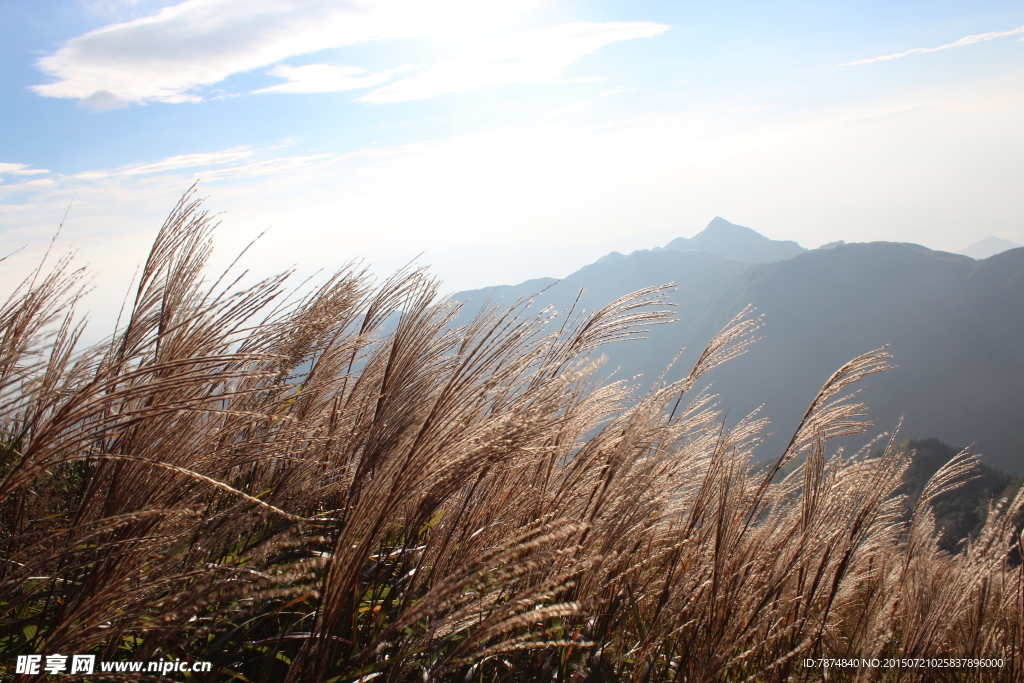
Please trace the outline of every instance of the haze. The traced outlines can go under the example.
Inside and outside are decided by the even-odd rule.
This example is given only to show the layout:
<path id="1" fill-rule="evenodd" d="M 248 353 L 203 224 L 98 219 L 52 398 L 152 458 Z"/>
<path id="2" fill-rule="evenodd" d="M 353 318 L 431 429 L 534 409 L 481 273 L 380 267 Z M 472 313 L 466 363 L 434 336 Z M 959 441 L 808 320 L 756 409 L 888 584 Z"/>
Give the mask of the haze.
<path id="1" fill-rule="evenodd" d="M 460 0 L 423 4 L 401 0 L 342 2 L 191 0 L 179 3 L 143 0 L 28 3 L 0 2 L 3 97 L 0 104 L 0 253 L 19 251 L 7 264 L 4 286 L 36 264 L 67 211 L 57 248 L 74 247 L 97 270 L 95 320 L 110 321 L 144 250 L 177 197 L 198 177 L 211 209 L 224 212 L 218 255 L 222 264 L 268 227 L 246 264 L 263 275 L 297 264 L 302 275 L 364 257 L 381 273 L 421 255 L 452 291 L 569 273 L 612 250 L 627 252 L 694 235 L 716 214 L 811 248 L 834 240 L 914 242 L 956 252 L 988 235 L 1024 244 L 1024 128 L 1024 7 L 1018 2 L 935 3 L 927 2 L 732 3 L 523 1 L 503 3 L 498 11 Z"/>

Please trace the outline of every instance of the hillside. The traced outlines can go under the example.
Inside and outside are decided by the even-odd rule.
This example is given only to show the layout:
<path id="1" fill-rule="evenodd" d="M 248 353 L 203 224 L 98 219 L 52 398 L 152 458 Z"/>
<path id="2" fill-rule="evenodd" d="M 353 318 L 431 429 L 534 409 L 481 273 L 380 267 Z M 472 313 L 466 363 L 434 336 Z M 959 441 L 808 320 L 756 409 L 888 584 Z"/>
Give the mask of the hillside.
<path id="1" fill-rule="evenodd" d="M 778 446 L 823 381 L 835 368 L 856 355 L 888 344 L 898 368 L 867 381 L 862 393 L 881 429 L 888 430 L 904 415 L 903 436 L 912 437 L 934 436 L 948 443 L 970 444 L 993 466 L 1016 473 L 1023 469 L 1020 444 L 1024 442 L 1024 348 L 1019 342 L 1024 331 L 1024 248 L 976 262 L 966 257 L 930 250 L 918 245 L 877 242 L 812 251 L 780 263 L 751 267 L 724 289 L 696 330 L 696 339 L 705 338 L 745 304 L 753 302 L 766 317 L 765 339 L 717 375 L 717 388 L 740 415 L 762 404 L 782 432 L 766 442 L 767 447 Z"/>
<path id="2" fill-rule="evenodd" d="M 932 507 L 935 516 L 940 548 L 955 553 L 963 548 L 963 541 L 977 534 L 987 518 L 989 506 L 1007 497 L 1012 497 L 1024 483 L 1024 478 L 1019 477 L 1015 479 L 1006 473 L 981 463 L 973 477 L 955 489 L 936 497 Z M 960 449 L 952 447 L 937 439 L 909 440 L 901 445 L 902 449 L 913 454 L 910 464 L 902 479 L 903 483 L 896 493 L 907 496 L 908 512 L 918 500 L 930 478 L 944 465 L 956 456 Z M 1019 562 L 1019 554 L 1014 552 L 1014 556 Z M 1019 518 L 1016 523 L 1019 529 L 1021 522 Z"/>

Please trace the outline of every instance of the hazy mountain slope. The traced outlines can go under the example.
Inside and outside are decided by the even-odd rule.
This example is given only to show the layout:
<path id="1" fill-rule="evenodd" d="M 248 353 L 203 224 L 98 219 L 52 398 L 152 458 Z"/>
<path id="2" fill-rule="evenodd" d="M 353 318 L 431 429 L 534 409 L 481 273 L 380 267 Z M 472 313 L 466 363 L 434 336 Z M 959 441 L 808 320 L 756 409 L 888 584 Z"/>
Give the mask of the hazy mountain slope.
<path id="1" fill-rule="evenodd" d="M 765 403 L 764 413 L 772 419 L 776 433 L 765 441 L 760 453 L 771 458 L 782 448 L 816 391 L 836 368 L 861 353 L 889 344 L 897 369 L 868 379 L 862 391 L 878 424 L 877 432 L 891 429 L 904 414 L 903 438 L 937 437 L 949 443 L 973 444 L 992 466 L 1015 473 L 1024 472 L 1024 282 L 1024 248 L 1007 251 L 981 261 L 912 244 L 876 242 L 805 251 L 779 262 L 758 264 L 704 252 L 669 249 L 609 255 L 556 283 L 546 278 L 511 286 L 461 292 L 453 297 L 466 303 L 461 319 L 466 322 L 488 298 L 505 305 L 549 287 L 534 303 L 536 311 L 549 304 L 562 311 L 571 307 L 582 287 L 581 308 L 590 311 L 641 287 L 674 282 L 680 286 L 672 297 L 679 323 L 654 329 L 647 340 L 605 347 L 609 371 L 620 367 L 619 377 L 644 376 L 637 381 L 643 386 L 658 377 L 682 345 L 688 347 L 669 379 L 681 377 L 706 342 L 749 302 L 765 315 L 764 338 L 749 353 L 709 376 L 732 422 Z M 724 236 L 728 227 L 712 221 L 712 236 Z M 847 446 L 858 448 L 865 440 L 850 439 Z"/>
<path id="2" fill-rule="evenodd" d="M 957 253 L 968 256 L 975 259 L 984 259 L 1011 249 L 1022 247 L 1020 245 L 1005 239 L 992 236 L 988 236 Z"/>
<path id="3" fill-rule="evenodd" d="M 749 267 L 749 263 L 702 252 L 651 251 L 643 250 L 627 255 L 612 253 L 557 282 L 546 279 L 528 281 L 518 285 L 469 290 L 452 295 L 452 299 L 464 302 L 458 323 L 465 324 L 488 299 L 494 304 L 511 305 L 521 298 L 527 299 L 536 294 L 531 310 L 539 311 L 550 305 L 559 311 L 568 311 L 580 296 L 576 312 L 591 312 L 620 297 L 645 287 L 674 283 L 677 287 L 670 297 L 678 323 L 652 329 L 646 340 L 615 344 L 603 350 L 609 358 L 608 372 L 620 367 L 617 377 L 631 377 L 639 373 L 656 377 L 691 336 L 695 325 L 706 317 L 709 306 L 728 284 Z"/>
<path id="4" fill-rule="evenodd" d="M 764 402 L 780 433 L 765 443 L 769 451 L 778 450 L 818 387 L 838 365 L 861 353 L 889 343 L 898 369 L 869 379 L 862 391 L 882 429 L 891 429 L 900 415 L 905 414 L 904 437 L 934 436 L 950 443 L 974 444 L 993 466 L 1018 473 L 1024 469 L 1024 328 L 1024 249 L 1011 250 L 977 263 L 963 256 L 933 251 L 917 245 L 878 242 L 810 251 L 786 262 L 752 267 L 724 290 L 694 334 L 703 339 L 749 301 L 755 303 L 766 318 L 765 338 L 748 353 L 717 374 L 717 388 L 736 415 L 744 414 Z"/>
<path id="5" fill-rule="evenodd" d="M 452 295 L 451 299 L 464 302 L 460 318 L 464 320 L 474 315 L 485 302 L 508 305 L 520 299 L 534 298 L 532 309 L 540 310 L 549 304 L 562 311 L 569 309 L 580 295 L 577 309 L 592 311 L 620 297 L 645 287 L 676 283 L 679 292 L 674 296 L 681 314 L 691 320 L 693 315 L 705 313 L 700 303 L 706 303 L 719 294 L 723 286 L 748 267 L 748 263 L 702 252 L 685 252 L 640 250 L 627 256 L 614 252 L 560 280 L 542 278 L 511 286 L 502 286 L 463 291 Z"/>
<path id="6" fill-rule="evenodd" d="M 702 251 L 734 259 L 762 263 L 774 262 L 790 258 L 806 250 L 794 241 L 780 241 L 772 240 L 749 228 L 731 223 L 720 217 L 715 217 L 705 229 L 692 238 L 677 238 L 668 243 L 665 248 L 669 250 L 684 251 Z"/>

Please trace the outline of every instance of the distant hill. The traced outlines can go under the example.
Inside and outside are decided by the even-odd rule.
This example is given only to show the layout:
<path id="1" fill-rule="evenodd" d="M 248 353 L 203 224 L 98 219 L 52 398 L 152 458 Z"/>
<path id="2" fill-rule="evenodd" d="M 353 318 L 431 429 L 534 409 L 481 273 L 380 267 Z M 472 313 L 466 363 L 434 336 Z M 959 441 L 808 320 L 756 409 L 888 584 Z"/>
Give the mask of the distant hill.
<path id="1" fill-rule="evenodd" d="M 806 250 L 794 241 L 778 241 L 770 239 L 749 228 L 731 223 L 720 217 L 715 217 L 705 229 L 692 238 L 679 237 L 668 243 L 664 249 L 679 251 L 701 251 L 739 260 L 760 263 L 768 263 L 788 259 Z"/>
<path id="2" fill-rule="evenodd" d="M 1023 246 L 1001 238 L 992 236 L 988 236 L 971 245 L 958 253 L 977 259 L 985 259 L 989 257 L 1008 250 Z"/>
<path id="3" fill-rule="evenodd" d="M 1014 473 L 1024 472 L 1024 340 L 1024 249 L 1014 249 L 980 261 L 911 244 L 876 242 L 800 251 L 790 258 L 761 264 L 701 251 L 668 249 L 609 255 L 560 281 L 538 280 L 515 286 L 461 292 L 453 298 L 467 303 L 462 316 L 471 316 L 487 298 L 506 304 L 548 287 L 535 304 L 568 310 L 582 287 L 581 305 L 590 311 L 640 287 L 674 282 L 679 286 L 672 298 L 679 322 L 654 329 L 646 341 L 606 346 L 607 369 L 620 368 L 619 378 L 642 374 L 641 386 L 658 377 L 682 345 L 688 347 L 669 379 L 681 376 L 718 329 L 750 302 L 765 316 L 764 338 L 745 355 L 708 376 L 733 422 L 762 404 L 776 431 L 760 447 L 764 458 L 779 453 L 818 388 L 836 368 L 855 356 L 890 343 L 897 369 L 867 379 L 862 393 L 878 423 L 877 431 L 888 430 L 905 414 L 903 437 L 936 437 L 948 443 L 972 444 L 991 466 Z M 846 445 L 856 449 L 866 441 L 849 437 Z M 731 223 L 712 221 L 723 233 Z M 691 247 L 701 235 L 682 243 Z M 702 242 L 718 248 L 714 239 Z"/>

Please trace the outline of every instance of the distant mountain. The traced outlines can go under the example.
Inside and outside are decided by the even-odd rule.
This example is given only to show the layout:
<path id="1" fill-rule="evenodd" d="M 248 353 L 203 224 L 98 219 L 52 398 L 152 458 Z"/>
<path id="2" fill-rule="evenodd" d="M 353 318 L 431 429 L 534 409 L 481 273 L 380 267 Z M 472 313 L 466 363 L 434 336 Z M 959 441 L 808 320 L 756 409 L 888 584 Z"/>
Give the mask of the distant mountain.
<path id="1" fill-rule="evenodd" d="M 645 341 L 607 345 L 608 373 L 619 367 L 619 379 L 642 375 L 641 386 L 656 380 L 681 347 L 688 347 L 668 379 L 679 378 L 721 326 L 751 302 L 766 316 L 762 340 L 749 353 L 709 375 L 732 423 L 764 403 L 775 433 L 765 440 L 759 452 L 763 458 L 778 455 L 813 396 L 832 372 L 854 356 L 888 344 L 898 368 L 865 381 L 862 395 L 879 425 L 875 433 L 891 429 L 904 414 L 903 438 L 936 437 L 948 443 L 972 444 L 990 465 L 1010 472 L 1024 473 L 1024 249 L 1011 250 L 981 261 L 908 243 L 838 244 L 827 249 L 803 250 L 794 244 L 774 241 L 718 219 L 694 239 L 681 242 L 745 256 L 746 259 L 693 250 L 642 250 L 628 255 L 613 253 L 559 281 L 541 279 L 513 286 L 461 292 L 452 298 L 466 302 L 461 316 L 467 321 L 489 297 L 494 303 L 509 304 L 547 288 L 533 304 L 567 311 L 583 288 L 578 307 L 593 310 L 637 288 L 674 282 L 679 286 L 672 297 L 679 322 L 654 328 Z M 752 256 L 764 259 L 767 249 L 754 255 L 748 245 L 792 244 L 799 251 L 792 258 L 752 264 Z M 717 240 L 729 230 L 738 237 L 735 250 Z M 864 445 L 865 439 L 847 438 L 850 449 Z"/>
<path id="2" fill-rule="evenodd" d="M 806 250 L 794 241 L 780 241 L 772 240 L 749 228 L 731 223 L 720 217 L 715 217 L 705 229 L 690 239 L 680 237 L 673 240 L 666 245 L 665 249 L 677 251 L 701 251 L 739 260 L 760 263 L 770 263 L 790 258 Z"/>
<path id="3" fill-rule="evenodd" d="M 992 236 L 988 236 L 957 253 L 976 259 L 984 259 L 1011 249 L 1018 248 L 1022 246 L 1013 242 L 1000 238 Z"/>
<path id="4" fill-rule="evenodd" d="M 451 298 L 464 303 L 457 324 L 466 324 L 486 302 L 507 306 L 522 300 L 534 300 L 530 310 L 539 311 L 551 305 L 558 311 L 592 312 L 620 297 L 646 287 L 675 283 L 677 288 L 670 298 L 677 323 L 655 327 L 644 341 L 612 345 L 602 351 L 612 359 L 606 366 L 608 372 L 619 368 L 618 377 L 630 377 L 640 374 L 649 375 L 652 367 L 649 358 L 671 358 L 678 350 L 681 338 L 692 334 L 695 326 L 705 315 L 714 300 L 725 287 L 749 267 L 750 263 L 703 252 L 681 252 L 660 249 L 635 251 L 627 256 L 614 252 L 559 281 L 546 278 L 528 281 L 515 286 L 504 286 L 459 292 Z"/>
<path id="5" fill-rule="evenodd" d="M 762 340 L 745 355 L 712 374 L 723 400 L 739 416 L 762 404 L 779 432 L 764 443 L 769 452 L 780 449 L 815 392 L 835 369 L 858 354 L 889 344 L 897 369 L 867 379 L 861 392 L 881 430 L 890 430 L 903 414 L 903 437 L 934 436 L 948 443 L 969 444 L 993 466 L 1015 473 L 1024 472 L 1024 344 L 1024 249 L 1013 250 L 980 261 L 911 244 L 877 242 L 810 251 L 788 261 L 751 267 L 733 281 L 707 310 L 707 317 L 693 329 L 693 343 L 707 339 L 732 316 L 751 301 L 767 317 Z M 858 447 L 862 442 L 852 438 L 847 444 Z"/>

